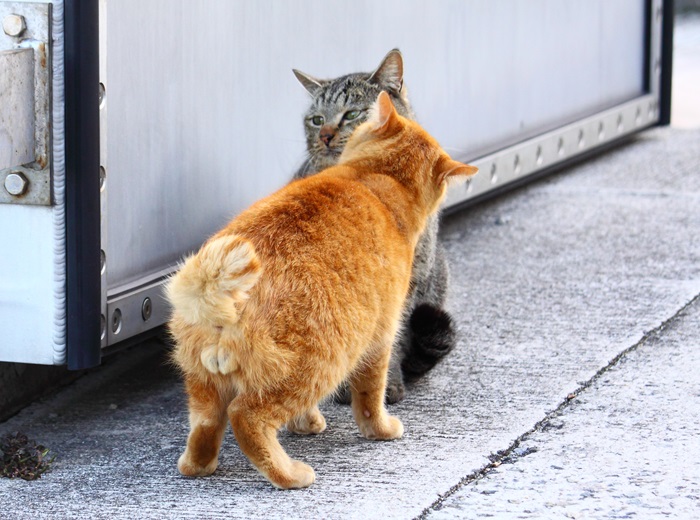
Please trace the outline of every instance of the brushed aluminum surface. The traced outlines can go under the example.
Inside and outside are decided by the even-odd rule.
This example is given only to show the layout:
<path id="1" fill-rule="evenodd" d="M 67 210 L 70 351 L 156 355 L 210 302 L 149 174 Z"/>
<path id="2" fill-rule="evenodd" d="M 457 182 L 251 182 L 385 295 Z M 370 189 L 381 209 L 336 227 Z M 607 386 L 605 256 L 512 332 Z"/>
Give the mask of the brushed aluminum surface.
<path id="1" fill-rule="evenodd" d="M 644 87 L 644 1 L 632 0 L 614 2 L 538 0 L 525 3 L 513 0 L 457 2 L 399 1 L 376 2 L 164 1 L 107 0 L 104 4 L 106 24 L 105 71 L 104 82 L 109 106 L 105 131 L 108 158 L 107 287 L 111 289 L 174 264 L 184 252 L 191 251 L 241 209 L 285 183 L 305 156 L 301 116 L 307 104 L 306 93 L 291 74 L 291 67 L 322 77 L 373 68 L 389 48 L 400 47 L 405 57 L 406 82 L 419 119 L 454 156 L 465 158 L 496 150 L 641 95 Z"/>
<path id="2" fill-rule="evenodd" d="M 302 116 L 309 99 L 290 71 L 293 67 L 320 78 L 373 69 L 388 50 L 399 46 L 405 58 L 405 80 L 419 120 L 455 158 L 475 162 L 482 171 L 467 187 L 455 187 L 446 202 L 451 207 L 653 124 L 658 118 L 655 78 L 645 70 L 646 22 L 644 0 L 602 1 L 515 0 L 342 2 L 207 1 L 149 2 L 101 0 L 102 163 L 107 176 L 103 193 L 103 245 L 107 266 L 103 281 L 105 332 L 104 344 L 112 344 L 166 321 L 168 313 L 160 307 L 161 277 L 175 269 L 178 260 L 250 203 L 284 185 L 304 158 Z M 155 312 L 146 323 L 140 316 L 145 297 L 152 298 Z M 650 60 L 653 64 L 659 20 L 652 16 Z M 116 335 L 109 325 L 117 308 L 123 324 Z"/>

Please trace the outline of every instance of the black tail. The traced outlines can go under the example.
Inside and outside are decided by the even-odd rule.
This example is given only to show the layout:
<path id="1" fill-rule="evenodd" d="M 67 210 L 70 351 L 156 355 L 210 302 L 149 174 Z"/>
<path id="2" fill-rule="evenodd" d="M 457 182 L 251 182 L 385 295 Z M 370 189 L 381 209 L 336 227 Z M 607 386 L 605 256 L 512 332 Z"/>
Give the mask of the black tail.
<path id="1" fill-rule="evenodd" d="M 417 306 L 413 311 L 410 317 L 410 346 L 402 362 L 402 370 L 405 381 L 409 382 L 418 379 L 429 371 L 454 348 L 456 337 L 451 318 L 444 310 L 430 304 L 425 303 Z"/>

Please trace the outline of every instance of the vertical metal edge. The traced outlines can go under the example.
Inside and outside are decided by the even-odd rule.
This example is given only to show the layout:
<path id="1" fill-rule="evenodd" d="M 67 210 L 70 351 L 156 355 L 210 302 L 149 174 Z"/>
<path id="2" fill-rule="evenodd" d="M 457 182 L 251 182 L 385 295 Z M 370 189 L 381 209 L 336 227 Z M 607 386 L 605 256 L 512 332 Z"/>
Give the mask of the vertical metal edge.
<path id="1" fill-rule="evenodd" d="M 63 0 L 55 0 L 51 9 L 52 57 L 52 84 L 50 104 L 52 112 L 52 128 L 50 138 L 51 164 L 54 200 L 53 213 L 54 275 L 54 298 L 53 351 L 54 364 L 61 365 L 66 364 L 66 251 L 65 175 L 66 171 L 65 150 L 64 35 L 64 11 Z"/>
<path id="2" fill-rule="evenodd" d="M 99 37 L 98 33 L 99 9 L 98 0 L 66 0 L 64 4 L 65 56 L 65 119 L 66 157 L 66 246 L 67 254 L 66 271 L 67 327 L 66 332 L 68 369 L 75 370 L 97 366 L 101 360 L 100 335 L 100 312 L 101 294 L 100 271 L 99 114 Z"/>
<path id="3" fill-rule="evenodd" d="M 99 106 L 100 128 L 100 211 L 101 249 L 100 253 L 101 269 L 101 294 L 100 317 L 101 348 L 105 348 L 108 344 L 108 331 L 109 317 L 107 301 L 107 274 L 109 266 L 109 260 L 106 256 L 107 248 L 107 208 L 108 172 L 107 128 L 108 106 L 107 93 L 105 88 L 104 97 Z M 107 0 L 99 0 L 99 79 L 101 85 L 107 85 L 107 55 L 106 51 L 107 35 Z M 102 168 L 104 168 L 105 174 L 104 184 L 102 184 Z"/>
<path id="4" fill-rule="evenodd" d="M 669 125 L 671 121 L 671 106 L 672 102 L 671 98 L 672 84 L 673 54 L 674 12 L 674 0 L 663 0 L 662 16 L 660 69 L 659 118 L 658 125 L 663 126 Z"/>

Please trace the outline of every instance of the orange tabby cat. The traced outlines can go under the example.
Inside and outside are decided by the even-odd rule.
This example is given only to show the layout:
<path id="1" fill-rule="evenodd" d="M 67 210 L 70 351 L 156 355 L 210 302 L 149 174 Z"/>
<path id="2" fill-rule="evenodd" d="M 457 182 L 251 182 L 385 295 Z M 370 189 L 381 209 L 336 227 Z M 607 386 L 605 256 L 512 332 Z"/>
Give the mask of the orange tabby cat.
<path id="1" fill-rule="evenodd" d="M 316 480 L 312 467 L 290 458 L 277 441 L 277 429 L 286 424 L 288 429 L 300 434 L 320 433 L 327 425 L 316 404 L 347 379 L 351 383 L 353 415 L 363 436 L 370 439 L 396 439 L 403 435 L 403 424 L 384 410 L 384 395 L 391 348 L 409 285 L 414 247 L 429 215 L 434 212 L 445 194 L 447 177 L 476 174 L 477 168 L 453 161 L 422 128 L 397 114 L 387 93 L 380 93 L 369 119 L 354 132 L 337 165 L 319 174 L 295 182 L 250 207 L 209 240 L 196 255 L 189 258 L 167 286 L 168 297 L 174 308 L 170 328 L 177 343 L 173 358 L 183 371 L 189 402 L 191 433 L 177 467 L 184 476 L 202 476 L 214 473 L 228 417 L 241 450 L 272 484 L 283 489 L 307 487 Z"/>

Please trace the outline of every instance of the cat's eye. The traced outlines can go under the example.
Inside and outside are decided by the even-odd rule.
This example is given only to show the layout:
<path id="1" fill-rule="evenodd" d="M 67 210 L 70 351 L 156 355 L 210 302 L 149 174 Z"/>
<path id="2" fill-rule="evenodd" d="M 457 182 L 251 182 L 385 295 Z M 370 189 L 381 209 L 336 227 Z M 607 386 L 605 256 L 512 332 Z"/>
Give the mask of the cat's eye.
<path id="1" fill-rule="evenodd" d="M 344 119 L 348 121 L 351 121 L 355 119 L 359 116 L 361 112 L 358 110 L 353 110 L 346 112 L 344 115 Z"/>
<path id="2" fill-rule="evenodd" d="M 322 116 L 316 115 L 317 116 L 313 116 L 311 119 L 312 124 L 316 126 L 320 126 L 324 123 L 324 119 Z"/>

